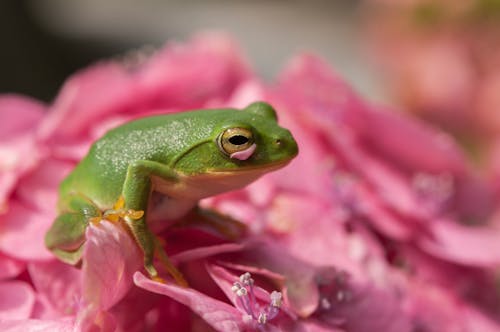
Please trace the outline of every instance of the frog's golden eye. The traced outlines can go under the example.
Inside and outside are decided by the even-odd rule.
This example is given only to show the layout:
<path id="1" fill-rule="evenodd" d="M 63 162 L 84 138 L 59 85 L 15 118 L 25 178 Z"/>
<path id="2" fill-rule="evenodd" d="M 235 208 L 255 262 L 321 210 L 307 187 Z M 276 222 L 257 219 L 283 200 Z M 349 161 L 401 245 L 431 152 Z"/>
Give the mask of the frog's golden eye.
<path id="1" fill-rule="evenodd" d="M 218 142 L 219 149 L 225 154 L 233 157 L 237 153 L 246 151 L 250 149 L 254 149 L 254 139 L 252 131 L 248 129 L 236 127 L 227 129 L 219 135 Z"/>

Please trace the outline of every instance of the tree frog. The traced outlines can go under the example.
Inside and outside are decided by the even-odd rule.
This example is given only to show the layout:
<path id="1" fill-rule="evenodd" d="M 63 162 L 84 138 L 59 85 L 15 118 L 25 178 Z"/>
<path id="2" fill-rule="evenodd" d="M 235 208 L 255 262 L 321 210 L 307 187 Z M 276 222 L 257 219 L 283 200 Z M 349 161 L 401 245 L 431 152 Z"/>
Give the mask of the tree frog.
<path id="1" fill-rule="evenodd" d="M 298 147 L 291 133 L 278 125 L 276 112 L 268 103 L 255 102 L 243 109 L 210 109 L 147 117 L 130 122 L 109 131 L 92 145 L 88 153 L 67 177 L 61 182 L 59 190 L 58 215 L 45 237 L 46 246 L 60 259 L 67 263 L 76 264 L 81 260 L 86 228 L 90 222 L 98 222 L 102 219 L 122 222 L 144 254 L 144 267 L 152 279 L 160 279 L 153 263 L 155 254 L 164 263 L 169 273 L 180 283 L 184 283 L 182 276 L 168 259 L 166 253 L 146 222 L 148 206 L 153 192 L 165 195 L 165 219 L 176 220 L 196 210 L 199 199 L 244 187 L 264 174 L 287 165 L 298 154 Z"/>

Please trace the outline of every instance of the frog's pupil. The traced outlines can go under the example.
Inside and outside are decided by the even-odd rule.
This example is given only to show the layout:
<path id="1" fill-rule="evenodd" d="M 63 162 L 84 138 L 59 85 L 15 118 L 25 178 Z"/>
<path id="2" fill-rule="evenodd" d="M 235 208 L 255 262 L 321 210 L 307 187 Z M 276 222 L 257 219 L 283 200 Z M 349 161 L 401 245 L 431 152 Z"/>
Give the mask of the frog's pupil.
<path id="1" fill-rule="evenodd" d="M 246 144 L 249 140 L 248 138 L 242 135 L 235 135 L 229 138 L 229 142 L 234 145 L 241 145 Z"/>

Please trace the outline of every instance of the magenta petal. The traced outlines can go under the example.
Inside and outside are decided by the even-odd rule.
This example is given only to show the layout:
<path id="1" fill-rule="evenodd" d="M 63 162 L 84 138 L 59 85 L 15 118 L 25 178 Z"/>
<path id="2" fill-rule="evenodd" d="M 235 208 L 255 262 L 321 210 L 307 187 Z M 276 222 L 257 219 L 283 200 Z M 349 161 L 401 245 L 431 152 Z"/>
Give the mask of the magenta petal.
<path id="1" fill-rule="evenodd" d="M 189 307 L 193 312 L 197 314 L 216 330 L 224 332 L 243 331 L 242 319 L 242 314 L 235 308 L 226 303 L 216 300 L 201 293 L 193 289 L 185 288 L 170 284 L 162 284 L 151 280 L 147 278 L 140 272 L 134 273 L 134 281 L 137 286 L 155 293 L 164 295 L 170 297 L 179 302 Z"/>
<path id="2" fill-rule="evenodd" d="M 52 253 L 47 250 L 44 243 L 44 235 L 50 226 L 53 220 L 53 216 L 51 213 L 39 212 L 32 209 L 14 200 L 9 206 L 8 212 L 4 215 L 0 215 L 0 250 L 12 257 L 22 260 L 47 260 L 53 257 Z"/>
<path id="3" fill-rule="evenodd" d="M 11 320 L 20 319 L 25 319 L 29 318 L 32 312 L 35 301 L 35 295 L 31 287 L 27 283 L 20 281 L 5 281 L 0 283 L 0 322 L 7 319 Z"/>
<path id="4" fill-rule="evenodd" d="M 367 285 L 353 285 L 348 300 L 344 301 L 335 302 L 331 304 L 330 312 L 322 314 L 321 318 L 327 321 L 337 322 L 339 318 L 345 320 L 341 327 L 350 332 L 382 331 L 389 332 L 407 332 L 414 331 L 410 320 L 404 312 L 400 300 L 394 295 Z"/>
<path id="5" fill-rule="evenodd" d="M 132 274 L 141 268 L 142 257 L 136 244 L 129 234 L 119 226 L 103 220 L 97 227 L 91 223 L 87 229 L 86 236 L 87 240 L 85 246 L 83 258 L 83 279 L 84 299 L 88 304 L 92 304 L 97 308 L 107 310 L 120 300 L 125 295 L 132 285 Z"/>
<path id="6" fill-rule="evenodd" d="M 178 254 L 174 255 L 170 257 L 172 261 L 178 263 L 186 261 L 191 261 L 209 257 L 214 255 L 226 253 L 239 251 L 243 249 L 244 245 L 232 243 L 226 243 L 228 244 L 213 245 L 215 246 L 200 247 L 193 249 L 184 251 Z"/>

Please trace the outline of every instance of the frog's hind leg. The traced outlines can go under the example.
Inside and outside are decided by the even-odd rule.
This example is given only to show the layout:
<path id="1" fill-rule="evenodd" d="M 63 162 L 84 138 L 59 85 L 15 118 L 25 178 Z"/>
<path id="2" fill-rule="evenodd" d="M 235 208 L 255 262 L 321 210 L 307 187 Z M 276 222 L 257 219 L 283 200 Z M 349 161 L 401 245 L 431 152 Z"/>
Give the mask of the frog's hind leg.
<path id="1" fill-rule="evenodd" d="M 59 210 L 61 211 L 46 234 L 45 239 L 46 247 L 54 253 L 61 261 L 74 265 L 80 261 L 83 249 L 83 244 L 85 241 L 85 231 L 89 221 L 95 218 L 100 218 L 101 214 L 100 210 L 94 203 L 84 196 L 77 194 L 73 194 L 64 199 L 59 202 Z"/>
<path id="2" fill-rule="evenodd" d="M 213 230 L 231 240 L 237 240 L 244 236 L 248 231 L 247 226 L 243 223 L 229 216 L 212 209 L 209 209 L 196 206 L 184 217 L 175 226 L 196 226 L 207 227 Z"/>

